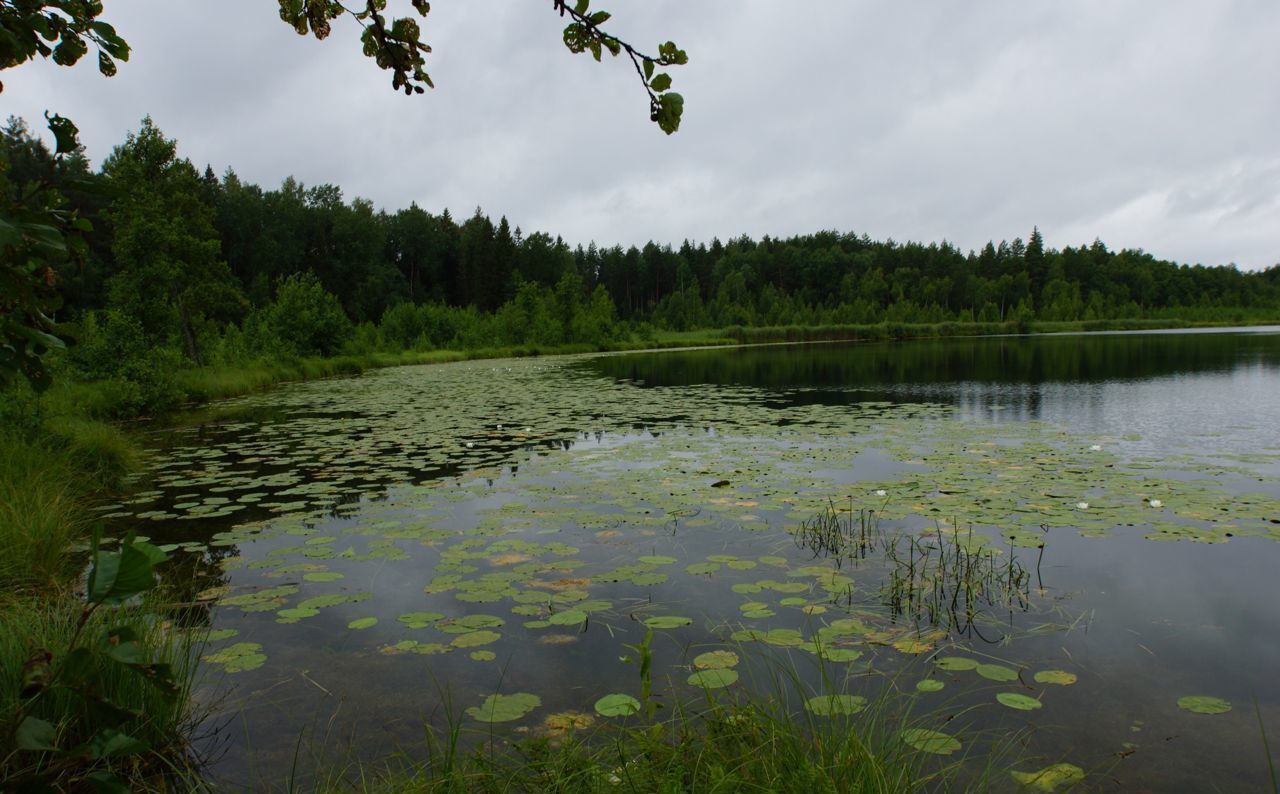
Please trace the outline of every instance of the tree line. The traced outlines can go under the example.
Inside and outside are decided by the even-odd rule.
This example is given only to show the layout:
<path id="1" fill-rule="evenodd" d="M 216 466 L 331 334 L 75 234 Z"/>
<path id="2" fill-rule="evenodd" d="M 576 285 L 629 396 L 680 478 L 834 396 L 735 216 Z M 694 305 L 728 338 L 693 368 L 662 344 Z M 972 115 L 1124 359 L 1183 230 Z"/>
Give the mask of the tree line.
<path id="1" fill-rule="evenodd" d="M 602 344 L 642 326 L 678 331 L 729 326 L 1028 321 L 1133 318 L 1227 319 L 1280 309 L 1280 266 L 1245 273 L 1232 266 L 1182 266 L 1137 250 L 1113 251 L 1102 243 L 1047 249 L 1040 233 L 964 253 L 952 244 L 878 241 L 850 232 L 823 231 L 794 237 L 622 246 L 573 245 L 545 231 L 526 232 L 502 216 L 496 223 L 479 208 L 464 219 L 412 205 L 390 213 L 328 184 L 307 187 L 291 177 L 272 190 L 244 181 L 230 168 L 221 176 L 193 165 L 148 117 L 94 171 L 82 152 L 57 159 L 21 119 L 10 119 L 1 133 L 9 192 L 34 181 L 54 185 L 83 215 L 98 218 L 82 263 L 59 266 L 56 276 L 63 299 L 59 320 L 79 322 L 109 336 L 128 336 L 142 348 L 169 347 L 195 364 L 255 353 L 331 354 L 355 339 L 390 347 Z"/>

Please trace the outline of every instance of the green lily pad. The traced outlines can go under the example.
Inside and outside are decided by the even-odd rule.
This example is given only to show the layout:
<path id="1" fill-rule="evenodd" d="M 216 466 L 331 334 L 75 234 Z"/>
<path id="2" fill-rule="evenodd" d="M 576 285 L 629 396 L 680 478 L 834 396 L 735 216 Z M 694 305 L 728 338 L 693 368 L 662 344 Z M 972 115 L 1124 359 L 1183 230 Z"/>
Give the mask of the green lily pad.
<path id="1" fill-rule="evenodd" d="M 918 692 L 934 692 L 942 690 L 945 686 L 944 682 L 936 679 L 925 679 L 920 681 L 915 685 Z"/>
<path id="2" fill-rule="evenodd" d="M 324 583 L 337 581 L 345 578 L 344 574 L 330 571 L 308 573 L 304 574 L 303 579 L 309 582 Z"/>
<path id="3" fill-rule="evenodd" d="M 478 650 L 472 652 L 469 654 L 470 658 L 476 661 L 492 661 L 497 658 L 494 652 L 486 650 Z"/>
<path id="4" fill-rule="evenodd" d="M 673 564 L 678 562 L 677 558 L 668 556 L 655 555 L 637 557 L 638 562 L 651 565 L 662 565 Z"/>
<path id="5" fill-rule="evenodd" d="M 454 647 L 461 648 L 471 648 L 490 644 L 500 639 L 502 635 L 497 632 L 486 630 L 478 630 L 456 636 L 451 643 Z"/>
<path id="6" fill-rule="evenodd" d="M 1059 670 L 1046 670 L 1035 673 L 1034 680 L 1039 683 L 1065 686 L 1074 684 L 1078 679 L 1076 674 Z"/>
<path id="7" fill-rule="evenodd" d="M 587 612 L 577 609 L 555 613 L 546 620 L 550 625 L 563 626 L 575 626 L 580 625 L 587 620 L 589 616 Z"/>
<path id="8" fill-rule="evenodd" d="M 413 612 L 400 615 L 397 620 L 410 628 L 416 629 L 427 628 L 431 623 L 444 617 L 443 613 L 431 612 Z"/>
<path id="9" fill-rule="evenodd" d="M 215 664 L 222 664 L 226 673 L 233 673 L 247 671 L 259 668 L 266 662 L 267 656 L 261 652 L 263 647 L 258 643 L 242 642 L 227 647 L 213 654 L 205 655 L 203 659 Z"/>
<path id="10" fill-rule="evenodd" d="M 594 706 L 596 712 L 603 716 L 608 717 L 628 716 L 639 712 L 641 708 L 640 702 L 630 695 L 624 694 L 611 694 L 598 699 Z"/>
<path id="11" fill-rule="evenodd" d="M 348 625 L 348 629 L 360 630 L 370 628 L 378 623 L 378 618 L 374 617 L 366 617 L 351 621 Z"/>
<path id="12" fill-rule="evenodd" d="M 535 695 L 523 693 L 508 695 L 495 694 L 487 697 L 481 706 L 467 708 L 465 712 L 478 721 L 492 723 L 513 721 L 523 717 L 533 710 L 541 705 L 541 699 Z"/>
<path id="13" fill-rule="evenodd" d="M 1017 671 L 1011 668 L 1000 665 L 992 664 L 979 664 L 974 669 L 979 675 L 990 680 L 1000 682 L 1010 682 L 1018 679 L 1018 675 Z"/>
<path id="14" fill-rule="evenodd" d="M 1179 708 L 1196 714 L 1211 715 L 1226 713 L 1232 709 L 1232 705 L 1224 699 L 1210 696 L 1186 696 L 1178 699 L 1177 704 Z"/>
<path id="15" fill-rule="evenodd" d="M 707 575 L 712 574 L 720 570 L 722 566 L 718 563 L 704 562 L 691 564 L 686 566 L 686 572 L 692 575 Z"/>
<path id="16" fill-rule="evenodd" d="M 850 715 L 858 713 L 864 710 L 868 702 L 864 696 L 841 694 L 839 695 L 821 695 L 808 699 L 805 704 L 806 709 L 817 716 Z"/>
<path id="17" fill-rule="evenodd" d="M 736 682 L 740 675 L 733 669 L 707 669 L 696 672 L 689 676 L 687 680 L 689 684 L 706 689 L 713 689 L 726 687 Z"/>
<path id="18" fill-rule="evenodd" d="M 655 616 L 645 620 L 644 623 L 647 627 L 655 629 L 673 629 L 682 627 L 692 625 L 693 620 L 689 618 L 680 616 Z"/>
<path id="19" fill-rule="evenodd" d="M 1036 710 L 1042 708 L 1042 702 L 1025 694 L 1008 692 L 997 693 L 996 699 L 1002 704 L 1012 709 L 1027 711 Z"/>
<path id="20" fill-rule="evenodd" d="M 1059 786 L 1070 786 L 1082 782 L 1086 777 L 1084 771 L 1080 767 L 1067 763 L 1057 763 L 1035 772 L 1025 772 L 1011 771 L 1011 776 L 1022 785 L 1042 792 L 1054 792 Z"/>
<path id="21" fill-rule="evenodd" d="M 738 655 L 731 651 L 717 650 L 703 653 L 694 658 L 693 666 L 699 670 L 722 669 L 734 668 L 740 661 Z"/>
<path id="22" fill-rule="evenodd" d="M 906 729 L 901 734 L 902 740 L 910 746 L 922 752 L 939 755 L 950 755 L 961 748 L 961 742 L 952 736 L 938 731 L 920 728 Z"/>
<path id="23" fill-rule="evenodd" d="M 964 671 L 976 669 L 980 663 L 976 660 L 969 658 L 951 656 L 953 657 L 942 657 L 935 660 L 935 665 L 943 670 L 950 671 Z"/>

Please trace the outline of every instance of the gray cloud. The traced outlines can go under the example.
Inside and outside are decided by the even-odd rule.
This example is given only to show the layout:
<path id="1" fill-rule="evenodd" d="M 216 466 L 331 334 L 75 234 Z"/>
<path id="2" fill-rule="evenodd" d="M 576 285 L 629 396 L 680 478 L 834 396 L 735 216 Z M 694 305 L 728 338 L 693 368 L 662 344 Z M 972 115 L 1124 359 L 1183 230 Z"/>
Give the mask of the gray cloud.
<path id="1" fill-rule="evenodd" d="M 37 120 L 46 107 L 75 118 L 94 159 L 101 159 L 148 112 L 194 161 L 272 187 L 291 174 L 308 184 L 332 183 L 392 210 L 411 202 L 465 216 L 478 205 L 523 227 L 605 244 L 790 234 L 830 228 L 904 240 L 949 240 L 965 249 L 1041 227 L 1051 245 L 1085 244 L 1096 238 L 1181 261 L 1264 267 L 1280 261 L 1280 101 L 1271 77 L 1280 72 L 1280 6 L 1269 0 L 1171 0 L 1162 4 L 1122 2 L 923 4 L 830 1 L 782 4 L 745 0 L 605 2 L 619 33 L 641 45 L 672 37 L 689 50 L 692 62 L 672 73 L 689 103 L 683 130 L 669 139 L 648 122 L 646 103 L 626 62 L 597 64 L 565 52 L 549 2 L 482 0 L 436 4 L 426 28 L 437 91 L 413 99 L 392 93 L 387 76 L 362 57 L 350 24 L 322 43 L 290 33 L 268 0 L 169 3 L 115 0 L 105 14 L 131 42 L 136 56 L 110 81 L 87 64 L 70 70 L 36 63 L 6 73 L 2 111 Z"/>

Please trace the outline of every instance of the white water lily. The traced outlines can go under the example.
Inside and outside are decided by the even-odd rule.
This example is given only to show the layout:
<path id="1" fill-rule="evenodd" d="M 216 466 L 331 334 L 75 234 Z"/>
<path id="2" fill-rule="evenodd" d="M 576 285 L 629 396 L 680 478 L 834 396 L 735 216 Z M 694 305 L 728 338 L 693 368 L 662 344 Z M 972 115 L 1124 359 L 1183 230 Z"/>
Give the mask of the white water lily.
<path id="1" fill-rule="evenodd" d="M 884 489 L 878 489 L 875 493 L 877 494 L 875 495 L 882 497 L 887 496 L 887 491 Z"/>
<path id="2" fill-rule="evenodd" d="M 1081 501 L 1076 504 L 1076 507 L 1081 510 L 1086 510 L 1090 507 L 1088 502 Z"/>
<path id="3" fill-rule="evenodd" d="M 1154 508 L 1158 508 L 1162 507 L 1162 501 L 1158 499 L 1150 499 L 1149 502 L 1150 506 Z"/>
<path id="4" fill-rule="evenodd" d="M 1093 444 L 1095 445 L 1091 445 L 1090 450 L 1093 451 L 1097 452 L 1098 451 L 1102 451 L 1102 446 L 1099 444 Z"/>
<path id="5" fill-rule="evenodd" d="M 523 432 L 527 433 L 530 432 L 531 432 L 532 428 L 530 427 L 525 427 Z"/>
<path id="6" fill-rule="evenodd" d="M 472 448 L 474 447 L 474 443 L 472 442 L 466 442 L 465 444 L 466 448 Z"/>

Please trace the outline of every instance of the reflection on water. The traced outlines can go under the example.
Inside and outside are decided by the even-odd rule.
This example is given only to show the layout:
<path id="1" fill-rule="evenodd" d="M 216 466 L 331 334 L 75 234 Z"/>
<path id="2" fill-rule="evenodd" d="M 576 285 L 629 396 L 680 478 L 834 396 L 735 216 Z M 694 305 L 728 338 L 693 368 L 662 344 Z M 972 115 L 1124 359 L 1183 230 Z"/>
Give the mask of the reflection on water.
<path id="1" fill-rule="evenodd" d="M 537 693 L 545 705 L 517 727 L 532 729 L 553 710 L 588 710 L 601 694 L 636 690 L 635 668 L 619 659 L 653 616 L 689 617 L 693 625 L 658 632 L 655 649 L 665 702 L 698 696 L 685 682 L 693 654 L 733 646 L 745 656 L 737 689 L 759 689 L 779 660 L 816 684 L 824 645 L 841 652 L 833 669 L 859 691 L 874 693 L 883 679 L 858 677 L 869 668 L 912 682 L 928 672 L 933 651 L 1025 668 L 1021 682 L 997 684 L 968 672 L 949 673 L 925 711 L 979 705 L 970 728 L 1031 726 L 1025 751 L 1039 761 L 1071 760 L 1124 790 L 1250 790 L 1266 782 L 1253 704 L 1270 725 L 1280 725 L 1280 694 L 1270 678 L 1279 666 L 1279 565 L 1280 335 L 1223 333 L 978 339 L 847 346 L 813 345 L 403 368 L 357 379 L 300 385 L 242 401 L 238 421 L 176 431 L 155 471 L 154 488 L 113 509 L 116 520 L 176 545 L 179 565 L 202 570 L 237 598 L 280 587 L 278 602 L 213 608 L 212 626 L 239 633 L 212 645 L 257 642 L 269 659 L 261 668 L 222 676 L 213 665 L 207 691 L 222 692 L 214 773 L 241 785 L 284 776 L 303 730 L 311 750 L 373 758 L 399 745 L 420 754 L 422 721 L 438 725 L 493 690 Z M 989 599 L 969 622 L 945 618 L 948 591 L 902 589 L 931 564 L 888 554 L 884 538 L 948 539 L 990 566 L 991 584 L 1020 570 L 1017 600 Z M 841 559 L 797 529 L 833 505 L 845 519 L 872 515 L 881 543 L 862 557 Z M 1224 696 L 1236 705 L 1227 715 L 1203 718 L 1177 709 L 1178 696 Z M 993 702 L 1006 690 L 1039 696 L 1043 710 L 1019 713 Z M 1030 674 L 1054 667 L 1078 674 L 1074 687 L 1038 686 Z M 486 616 L 488 634 L 452 634 L 446 617 Z"/>

